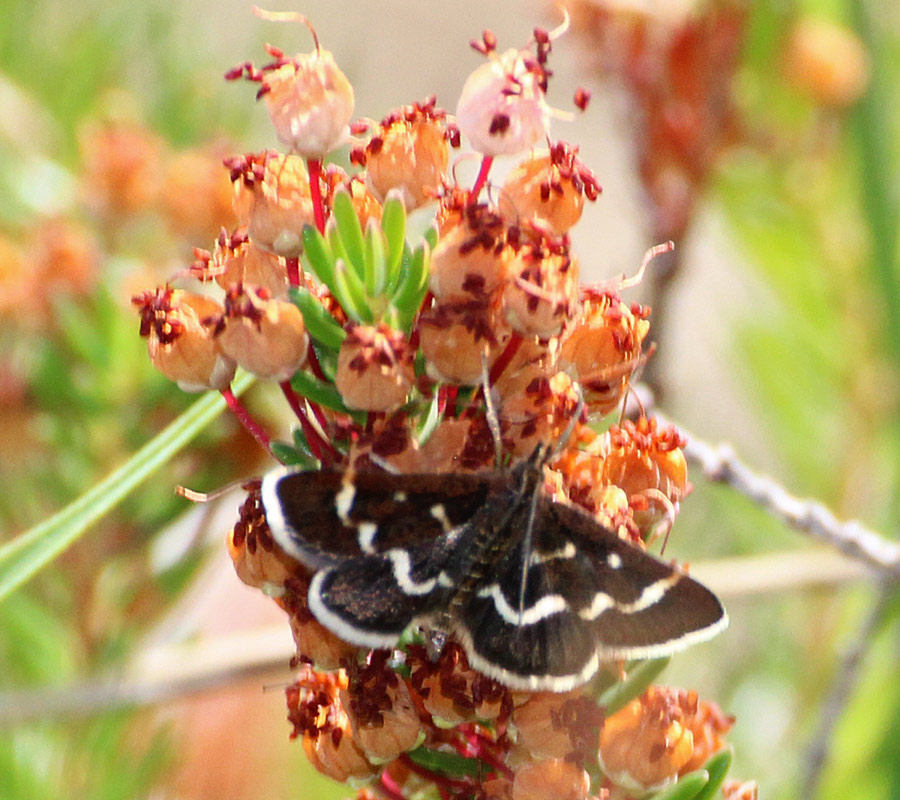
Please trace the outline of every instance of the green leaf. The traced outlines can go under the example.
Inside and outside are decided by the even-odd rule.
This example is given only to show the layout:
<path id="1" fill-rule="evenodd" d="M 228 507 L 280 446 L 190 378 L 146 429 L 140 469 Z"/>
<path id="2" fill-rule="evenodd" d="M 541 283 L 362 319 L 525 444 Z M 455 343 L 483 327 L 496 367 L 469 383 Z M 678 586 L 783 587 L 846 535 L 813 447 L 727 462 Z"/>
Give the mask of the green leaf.
<path id="1" fill-rule="evenodd" d="M 0 547 L 0 601 L 30 578 L 78 539 L 90 526 L 101 518 L 158 469 L 167 463 L 225 408 L 225 403 L 218 394 L 209 393 L 197 401 L 185 412 L 117 469 L 79 498 L 52 516 Z M 235 394 L 242 392 L 254 381 L 251 375 L 241 375 L 232 386 Z"/>
<path id="2" fill-rule="evenodd" d="M 334 198 L 332 212 L 332 219 L 347 257 L 348 265 L 352 267 L 358 277 L 365 280 L 367 269 L 362 228 L 351 198 L 347 191 L 338 191 Z"/>
<path id="3" fill-rule="evenodd" d="M 317 342 L 332 350 L 338 351 L 347 334 L 316 297 L 307 289 L 303 287 L 290 287 L 290 297 L 292 301 L 300 310 L 307 330 L 310 336 Z"/>
<path id="4" fill-rule="evenodd" d="M 346 407 L 338 391 L 333 385 L 320 380 L 309 373 L 300 370 L 291 379 L 291 387 L 302 396 L 314 403 L 337 412 L 351 415 L 355 418 L 364 412 L 353 411 Z"/>
<path id="5" fill-rule="evenodd" d="M 334 283 L 334 255 L 328 242 L 313 225 L 306 224 L 303 229 L 301 237 L 303 244 L 303 254 L 311 270 L 318 278 L 324 284 L 334 293 L 333 289 Z"/>
<path id="6" fill-rule="evenodd" d="M 434 751 L 424 747 L 420 747 L 408 753 L 409 758 L 417 764 L 431 771 L 451 776 L 478 776 L 483 770 L 483 765 L 479 759 L 467 758 L 454 753 Z"/>
<path id="7" fill-rule="evenodd" d="M 392 190 L 388 194 L 382 209 L 381 229 L 385 233 L 387 249 L 387 291 L 394 288 L 399 277 L 400 267 L 407 244 L 405 239 L 406 231 L 406 213 L 404 204 L 398 193 Z"/>
<path id="8" fill-rule="evenodd" d="M 286 466 L 298 466 L 305 469 L 315 469 L 319 466 L 319 462 L 315 457 L 310 454 L 305 453 L 303 449 L 286 444 L 287 443 L 273 441 L 270 445 L 271 452 L 280 463 Z"/>
<path id="9" fill-rule="evenodd" d="M 387 244 L 384 232 L 371 219 L 366 230 L 365 243 L 367 272 L 366 279 L 366 287 L 369 297 L 379 297 L 384 294 L 388 280 L 388 272 L 386 262 L 386 252 Z"/>
<path id="10" fill-rule="evenodd" d="M 390 304 L 397 310 L 401 328 L 407 330 L 418 312 L 428 287 L 428 267 L 430 260 L 430 247 L 424 242 L 413 253 L 411 258 L 405 262 L 401 277 L 400 283 Z"/>
<path id="11" fill-rule="evenodd" d="M 674 784 L 651 796 L 653 800 L 694 800 L 709 782 L 709 775 L 704 768 L 685 775 Z"/>
<path id="12" fill-rule="evenodd" d="M 439 399 L 436 391 L 431 402 L 426 416 L 418 432 L 418 441 L 421 446 L 428 440 L 440 421 L 441 416 L 439 412 Z"/>
<path id="13" fill-rule="evenodd" d="M 604 707 L 607 716 L 616 712 L 633 699 L 643 693 L 669 663 L 669 657 L 664 658 L 632 662 L 627 669 L 627 677 L 600 694 L 597 699 L 598 703 Z"/>
<path id="14" fill-rule="evenodd" d="M 729 770 L 733 760 L 733 749 L 729 746 L 713 755 L 704 765 L 702 769 L 708 773 L 709 777 L 708 782 L 696 796 L 696 800 L 713 800 L 722 784 Z"/>
<path id="15" fill-rule="evenodd" d="M 364 287 L 360 279 L 352 269 L 348 268 L 343 260 L 339 259 L 335 265 L 334 278 L 335 283 L 334 294 L 347 314 L 357 322 L 371 323 L 374 318 L 368 305 Z"/>

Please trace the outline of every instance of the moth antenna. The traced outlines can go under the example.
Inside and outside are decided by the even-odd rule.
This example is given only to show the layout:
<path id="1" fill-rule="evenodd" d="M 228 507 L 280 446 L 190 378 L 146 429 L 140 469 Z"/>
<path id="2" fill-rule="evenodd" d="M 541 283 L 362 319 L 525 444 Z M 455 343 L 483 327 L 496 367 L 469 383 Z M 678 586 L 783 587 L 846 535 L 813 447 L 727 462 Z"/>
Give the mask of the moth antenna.
<path id="1" fill-rule="evenodd" d="M 253 483 L 258 483 L 260 478 L 253 478 L 233 481 L 218 488 L 209 493 L 201 492 L 179 485 L 175 487 L 175 493 L 194 503 L 207 503 L 218 499 L 230 493 L 238 488 L 245 489 L 249 489 Z"/>
<path id="2" fill-rule="evenodd" d="M 645 253 L 640 266 L 636 274 L 629 278 L 622 277 L 617 284 L 620 291 L 639 285 L 643 279 L 646 270 L 652 261 L 660 255 L 673 251 L 675 247 L 674 242 L 670 240 L 656 245 L 648 249 Z"/>
<path id="3" fill-rule="evenodd" d="M 537 507 L 542 490 L 543 464 L 546 459 L 546 453 L 540 445 L 535 452 L 541 456 L 535 465 L 531 465 L 536 471 L 536 478 L 531 489 L 532 494 L 527 523 L 523 540 L 523 563 L 519 590 L 518 609 L 520 616 L 524 614 L 525 602 L 525 596 L 531 561 L 533 532 L 537 511 Z M 530 476 L 531 469 L 525 475 Z"/>
<path id="4" fill-rule="evenodd" d="M 495 452 L 495 467 L 500 468 L 502 461 L 502 432 L 490 382 L 489 368 L 487 358 L 487 348 L 482 354 L 482 368 L 483 392 L 486 410 L 486 418 L 493 440 Z"/>

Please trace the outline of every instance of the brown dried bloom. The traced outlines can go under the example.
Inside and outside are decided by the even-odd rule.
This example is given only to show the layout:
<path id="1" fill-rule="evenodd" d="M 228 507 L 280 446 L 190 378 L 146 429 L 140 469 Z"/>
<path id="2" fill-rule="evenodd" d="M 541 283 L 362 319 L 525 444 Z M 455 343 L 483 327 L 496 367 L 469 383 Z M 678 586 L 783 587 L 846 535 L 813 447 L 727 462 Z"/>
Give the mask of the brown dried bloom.
<path id="1" fill-rule="evenodd" d="M 582 310 L 563 342 L 560 364 L 581 386 L 586 404 L 590 412 L 606 414 L 616 407 L 627 386 L 629 377 L 637 365 L 643 341 L 649 329 L 649 309 L 637 305 L 627 306 L 615 293 L 588 288 L 581 292 Z"/>
<path id="2" fill-rule="evenodd" d="M 240 224 L 246 227 L 251 238 L 259 247 L 289 258 L 298 257 L 302 249 L 301 235 L 304 225 L 315 222 L 308 175 L 304 161 L 297 155 L 283 155 L 269 151 L 264 153 L 233 157 L 225 160 L 234 186 L 234 209 Z"/>
<path id="3" fill-rule="evenodd" d="M 610 780 L 633 794 L 642 794 L 659 789 L 676 781 L 691 761 L 694 747 L 694 739 L 689 720 L 698 713 L 699 703 L 697 693 L 654 686 L 607 719 L 601 731 L 599 741 L 599 760 L 601 768 Z"/>
<path id="4" fill-rule="evenodd" d="M 401 333 L 394 330 L 383 324 L 377 326 L 357 325 L 351 327 L 340 348 L 335 384 L 345 404 L 352 409 L 386 412 L 395 410 L 406 402 L 415 378 L 413 358 L 407 338 Z"/>
<path id="5" fill-rule="evenodd" d="M 336 165 L 329 164 L 324 176 L 328 189 L 327 193 L 323 200 L 325 207 L 330 213 L 336 193 L 340 191 L 346 191 L 350 196 L 355 211 L 362 229 L 365 231 L 370 221 L 377 223 L 382 219 L 382 204 L 373 192 L 368 188 L 364 176 L 359 174 L 348 176 L 346 172 Z"/>
<path id="6" fill-rule="evenodd" d="M 364 665 L 353 664 L 349 671 L 349 687 L 342 695 L 342 701 L 348 713 L 356 740 L 369 759 L 375 762 L 384 763 L 417 746 L 424 737 L 418 711 L 405 681 L 400 678 L 388 662 L 389 651 L 372 651 Z"/>
<path id="7" fill-rule="evenodd" d="M 634 421 L 626 420 L 620 425 L 614 425 L 599 439 L 596 451 L 603 460 L 602 483 L 619 486 L 627 495 L 634 511 L 635 520 L 644 532 L 666 516 L 672 517 L 677 511 L 678 505 L 689 489 L 687 478 L 687 465 L 682 449 L 685 442 L 674 427 L 659 428 L 656 419 L 643 416 Z"/>
<path id="8" fill-rule="evenodd" d="M 79 146 L 83 165 L 82 173 L 86 178 L 83 188 L 86 203 L 96 213 L 105 219 L 114 220 L 149 209 L 155 201 L 161 182 L 163 146 L 159 138 L 145 128 L 133 123 L 107 121 L 90 123 L 79 131 Z"/>
<path id="9" fill-rule="evenodd" d="M 271 251 L 260 248 L 250 240 L 245 228 L 238 228 L 229 235 L 225 230 L 221 230 L 212 253 L 198 248 L 194 249 L 195 260 L 190 267 L 190 273 L 202 281 L 214 279 L 223 289 L 238 283 L 264 289 L 273 297 L 282 297 L 287 293 L 288 281 L 285 259 Z"/>
<path id="10" fill-rule="evenodd" d="M 233 190 L 228 175 L 222 164 L 225 155 L 223 144 L 204 148 L 181 151 L 171 156 L 165 165 L 158 201 L 160 210 L 173 234 L 185 241 L 207 241 L 215 236 L 222 226 L 231 227 L 234 223 L 234 213 L 232 209 Z"/>
<path id="11" fill-rule="evenodd" d="M 743 782 L 735 780 L 729 780 L 724 783 L 722 787 L 722 794 L 723 800 L 758 800 L 758 786 L 756 781 L 751 781 Z"/>
<path id="12" fill-rule="evenodd" d="M 342 670 L 337 673 L 319 673 L 304 665 L 299 672 L 297 682 L 286 690 L 289 720 L 293 726 L 292 738 L 301 736 L 305 753 L 313 766 L 321 773 L 339 782 L 345 782 L 351 778 L 365 779 L 373 776 L 379 769 L 368 761 L 355 740 L 348 716 L 340 700 L 339 692 L 347 687 L 347 676 Z"/>
<path id="13" fill-rule="evenodd" d="M 223 354 L 211 328 L 205 322 L 221 315 L 223 308 L 209 297 L 163 286 L 155 291 L 146 291 L 133 297 L 131 302 L 138 308 L 141 318 L 141 335 L 147 338 L 149 358 L 157 369 L 180 386 L 185 391 L 202 391 L 209 388 L 225 389 L 234 377 L 235 362 Z"/>
<path id="14" fill-rule="evenodd" d="M 490 367 L 510 337 L 510 331 L 498 314 L 484 304 L 474 302 L 436 305 L 419 317 L 420 346 L 425 357 L 428 374 L 436 380 L 468 385 L 474 385 L 482 382 L 484 357 Z"/>
<path id="15" fill-rule="evenodd" d="M 601 189 L 594 174 L 577 157 L 578 148 L 563 142 L 557 142 L 548 150 L 536 151 L 510 172 L 503 186 L 499 202 L 501 212 L 506 219 L 516 222 L 534 220 L 546 225 L 556 235 L 566 234 L 579 220 L 583 210 L 584 198 L 594 201 L 599 195 Z"/>
<path id="16" fill-rule="evenodd" d="M 249 492 L 240 509 L 238 521 L 228 535 L 227 546 L 238 577 L 247 585 L 260 589 L 269 596 L 278 597 L 285 593 L 285 584 L 290 577 L 304 568 L 275 544 L 268 526 L 261 502 L 259 480 L 243 486 Z"/>
<path id="17" fill-rule="evenodd" d="M 285 593 L 278 598 L 278 602 L 288 615 L 292 634 L 296 649 L 296 661 L 311 664 L 322 670 L 335 670 L 344 662 L 355 659 L 359 651 L 358 647 L 344 641 L 322 625 L 314 618 L 307 605 L 307 596 L 310 577 L 304 567 L 296 570 L 284 583 Z"/>
<path id="18" fill-rule="evenodd" d="M 536 692 L 525 703 L 515 707 L 512 716 L 512 721 L 515 727 L 517 745 L 525 749 L 530 757 L 537 759 L 562 759 L 573 760 L 582 765 L 594 758 L 598 732 L 603 722 L 603 711 L 582 687 L 566 693 Z"/>
<path id="19" fill-rule="evenodd" d="M 306 361 L 308 340 L 302 316 L 298 308 L 291 303 L 280 299 L 272 299 L 267 290 L 237 284 L 230 287 L 226 293 L 224 313 L 220 316 L 215 331 L 222 351 L 249 372 L 260 378 L 281 382 L 289 379 Z"/>
<path id="20" fill-rule="evenodd" d="M 505 318 L 515 332 L 524 337 L 535 336 L 544 339 L 559 335 L 577 307 L 578 299 L 578 261 L 569 253 L 569 243 L 567 237 L 554 237 L 536 228 L 530 228 L 528 241 L 518 247 L 515 261 L 509 266 L 509 278 L 502 292 L 502 307 Z"/>
<path id="21" fill-rule="evenodd" d="M 511 698 L 508 690 L 497 682 L 471 669 L 462 646 L 451 640 L 445 644 L 436 663 L 429 660 L 423 648 L 409 647 L 409 659 L 412 669 L 410 680 L 412 688 L 421 696 L 424 708 L 435 718 L 439 727 L 449 727 L 460 723 L 478 720 L 492 720 L 509 713 L 511 706 Z"/>
<path id="22" fill-rule="evenodd" d="M 516 771 L 512 789 L 512 800 L 586 800 L 590 793 L 590 776 L 582 767 L 572 762 L 553 758 L 521 765 Z"/>
<path id="23" fill-rule="evenodd" d="M 447 138 L 450 134 L 446 122 L 446 112 L 435 106 L 436 98 L 432 95 L 423 102 L 402 107 L 384 118 L 363 150 L 354 153 L 354 160 L 366 167 L 366 178 L 376 196 L 383 202 L 389 191 L 395 189 L 401 193 L 405 207 L 410 211 L 434 200 L 444 178 L 449 159 Z"/>
<path id="24" fill-rule="evenodd" d="M 515 253 L 507 244 L 508 229 L 501 216 L 485 204 L 467 205 L 457 213 L 448 209 L 441 237 L 432 255 L 430 267 L 430 290 L 439 301 L 449 303 L 478 302 L 489 305 L 493 295 L 505 282 L 509 265 Z"/>

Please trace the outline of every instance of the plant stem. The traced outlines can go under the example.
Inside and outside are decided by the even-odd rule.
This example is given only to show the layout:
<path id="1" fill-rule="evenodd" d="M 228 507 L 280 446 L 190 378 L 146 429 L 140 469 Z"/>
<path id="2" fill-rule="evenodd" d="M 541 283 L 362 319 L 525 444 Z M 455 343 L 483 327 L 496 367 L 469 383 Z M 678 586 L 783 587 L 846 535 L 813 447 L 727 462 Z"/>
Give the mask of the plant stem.
<path id="1" fill-rule="evenodd" d="M 230 387 L 219 391 L 229 408 L 238 420 L 243 426 L 264 449 L 271 454 L 269 436 L 258 424 L 243 404 L 239 400 Z"/>
<path id="2" fill-rule="evenodd" d="M 322 170 L 322 163 L 320 159 L 315 159 L 309 158 L 307 163 L 309 178 L 310 193 L 314 212 L 316 226 L 320 234 L 324 235 L 325 229 L 325 217 L 323 201 L 321 193 L 320 177 Z"/>
<path id="3" fill-rule="evenodd" d="M 485 184 L 494 159 L 493 156 L 483 156 L 479 171 L 470 193 L 470 202 L 474 204 L 476 202 L 481 190 Z"/>

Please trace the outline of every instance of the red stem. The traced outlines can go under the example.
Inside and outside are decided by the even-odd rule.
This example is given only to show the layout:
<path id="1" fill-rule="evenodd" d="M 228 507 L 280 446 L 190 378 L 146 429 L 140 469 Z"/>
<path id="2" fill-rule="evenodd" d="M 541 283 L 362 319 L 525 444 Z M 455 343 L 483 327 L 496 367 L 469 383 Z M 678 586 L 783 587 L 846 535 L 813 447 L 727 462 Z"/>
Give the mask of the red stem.
<path id="1" fill-rule="evenodd" d="M 240 401 L 234 394 L 229 386 L 219 391 L 229 408 L 243 426 L 265 450 L 271 454 L 270 445 L 270 439 L 268 435 L 256 422 Z"/>
<path id="2" fill-rule="evenodd" d="M 320 178 L 322 170 L 322 163 L 320 159 L 309 158 L 307 162 L 309 177 L 310 192 L 314 213 L 316 226 L 319 232 L 324 235 L 325 229 L 325 217 L 324 206 L 321 191 Z"/>
<path id="3" fill-rule="evenodd" d="M 381 791 L 386 794 L 389 800 L 405 800 L 402 789 L 390 774 L 384 769 L 380 776 Z"/>
<path id="4" fill-rule="evenodd" d="M 324 465 L 331 465 L 337 460 L 338 454 L 331 444 L 322 438 L 309 419 L 300 397 L 292 388 L 289 381 L 284 381 L 279 384 L 285 397 L 298 419 L 304 432 L 313 455 Z"/>
<path id="5" fill-rule="evenodd" d="M 315 377 L 320 380 L 327 381 L 318 359 L 314 347 L 310 341 L 308 348 L 307 361 Z M 312 410 L 323 430 L 327 430 L 328 421 L 320 406 L 316 403 L 311 402 L 307 397 L 307 402 Z"/>
<path id="6" fill-rule="evenodd" d="M 300 286 L 301 281 L 300 280 L 299 259 L 296 257 L 287 257 L 286 262 L 287 274 L 290 286 Z"/>
<path id="7" fill-rule="evenodd" d="M 471 790 L 473 787 L 469 781 L 452 779 L 447 776 L 432 771 L 414 762 L 406 753 L 400 756 L 401 762 L 412 772 L 421 776 L 432 782 L 439 787 L 443 787 L 453 792 L 457 793 L 462 790 Z"/>
<path id="8" fill-rule="evenodd" d="M 471 190 L 469 202 L 474 204 L 477 200 L 478 195 L 486 182 L 488 174 L 493 162 L 494 156 L 483 156 L 479 171 L 474 184 Z"/>
<path id="9" fill-rule="evenodd" d="M 523 337 L 517 333 L 513 333 L 511 338 L 503 352 L 497 359 L 492 366 L 489 373 L 489 381 L 493 386 L 512 361 L 523 341 Z"/>

